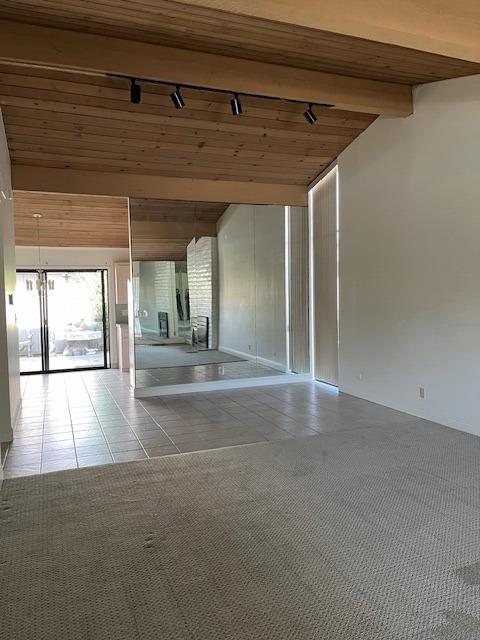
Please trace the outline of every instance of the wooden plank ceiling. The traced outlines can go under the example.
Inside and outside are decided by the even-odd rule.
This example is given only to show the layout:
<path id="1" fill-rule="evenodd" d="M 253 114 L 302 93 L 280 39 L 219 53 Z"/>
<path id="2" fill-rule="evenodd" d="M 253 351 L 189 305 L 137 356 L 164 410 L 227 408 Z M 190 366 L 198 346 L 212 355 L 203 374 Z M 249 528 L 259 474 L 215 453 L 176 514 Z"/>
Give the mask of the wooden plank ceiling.
<path id="1" fill-rule="evenodd" d="M 479 64 L 396 46 L 258 18 L 237 15 L 214 9 L 210 9 L 164 0 L 95 0 L 88 2 L 73 0 L 3 0 L 0 9 L 1 18 L 94 33 L 171 46 L 302 68 L 413 85 L 443 79 L 479 73 Z"/>
<path id="2" fill-rule="evenodd" d="M 375 120 L 375 115 L 331 109 L 316 109 L 319 121 L 312 127 L 305 122 L 303 105 L 268 99 L 242 97 L 244 115 L 232 117 L 228 95 L 184 89 L 185 109 L 175 110 L 169 96 L 171 88 L 143 84 L 141 105 L 131 105 L 128 81 L 103 76 L 4 63 L 0 65 L 0 100 L 14 169 L 72 169 L 88 173 L 129 174 L 129 179 L 155 175 L 166 179 L 209 180 L 283 187 L 305 187 Z M 343 35 L 166 0 L 54 0 L 3 0 L 0 4 L 0 18 L 163 45 L 303 69 L 409 85 L 479 73 L 479 64 Z"/>
<path id="3" fill-rule="evenodd" d="M 317 108 L 318 121 L 313 127 L 304 120 L 304 105 L 266 99 L 241 97 L 244 113 L 241 117 L 232 117 L 228 95 L 184 89 L 185 109 L 175 110 L 170 99 L 171 88 L 145 84 L 142 89 L 142 104 L 131 105 L 129 84 L 126 80 L 4 64 L 0 66 L 0 99 L 12 164 L 163 176 L 293 185 L 307 185 L 349 144 L 375 119 L 373 115 Z"/>
<path id="4" fill-rule="evenodd" d="M 90 196 L 14 191 L 13 201 L 16 245 L 36 246 L 38 242 L 37 222 L 33 217 L 33 213 L 40 213 L 42 217 L 39 223 L 40 245 L 55 247 L 129 247 L 128 228 L 128 202 L 126 198 Z"/>
<path id="5" fill-rule="evenodd" d="M 164 260 L 175 261 L 185 260 L 187 246 L 193 238 L 205 236 L 216 236 L 216 223 L 229 205 L 225 203 L 191 202 L 148 199 L 130 199 L 130 207 L 132 242 L 132 259 L 138 261 L 160 261 Z"/>

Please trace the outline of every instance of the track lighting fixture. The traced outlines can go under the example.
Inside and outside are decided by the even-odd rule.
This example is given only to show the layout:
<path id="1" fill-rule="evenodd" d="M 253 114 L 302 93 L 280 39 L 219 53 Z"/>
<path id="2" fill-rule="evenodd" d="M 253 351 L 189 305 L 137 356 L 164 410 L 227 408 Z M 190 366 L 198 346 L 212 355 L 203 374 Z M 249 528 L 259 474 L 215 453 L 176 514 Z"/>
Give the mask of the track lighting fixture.
<path id="1" fill-rule="evenodd" d="M 180 91 L 180 86 L 177 85 L 175 89 L 170 95 L 173 103 L 176 109 L 182 109 L 185 105 L 183 98 Z"/>
<path id="2" fill-rule="evenodd" d="M 230 101 L 232 113 L 233 115 L 238 116 L 242 114 L 243 112 L 241 103 L 238 94 L 234 94 L 234 96 Z"/>
<path id="3" fill-rule="evenodd" d="M 313 105 L 311 102 L 308 106 L 307 110 L 304 112 L 304 116 L 308 123 L 312 125 L 317 121 L 317 117 L 314 112 L 313 109 Z"/>
<path id="4" fill-rule="evenodd" d="M 130 99 L 132 104 L 139 104 L 141 101 L 141 84 L 148 83 L 165 87 L 170 87 L 174 86 L 174 90 L 169 94 L 175 109 L 181 109 L 185 107 L 185 103 L 181 91 L 182 89 L 194 90 L 217 93 L 231 96 L 230 103 L 232 115 L 239 116 L 243 114 L 243 110 L 239 94 L 225 89 L 216 89 L 212 87 L 204 87 L 197 85 L 184 84 L 180 85 L 171 82 L 160 80 L 144 78 L 138 78 L 127 76 L 122 76 L 115 74 L 107 74 L 107 76 L 130 81 Z M 303 114 L 306 120 L 311 126 L 317 122 L 318 118 L 314 110 L 323 109 L 335 108 L 335 104 L 321 103 L 307 103 L 307 107 Z M 303 103 L 299 100 L 269 96 L 258 94 L 243 93 L 242 95 L 257 98 L 268 99 L 291 103 Z"/>
<path id="5" fill-rule="evenodd" d="M 130 99 L 132 104 L 139 104 L 141 101 L 141 87 L 138 83 L 137 85 L 135 78 L 132 78 L 131 81 L 130 95 Z"/>

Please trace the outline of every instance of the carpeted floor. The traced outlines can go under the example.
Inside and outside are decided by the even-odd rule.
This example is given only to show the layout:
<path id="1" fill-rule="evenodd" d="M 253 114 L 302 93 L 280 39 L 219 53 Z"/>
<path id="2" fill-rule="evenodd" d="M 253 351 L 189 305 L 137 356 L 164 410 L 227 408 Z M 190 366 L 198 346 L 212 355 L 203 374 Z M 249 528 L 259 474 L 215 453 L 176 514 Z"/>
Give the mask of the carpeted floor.
<path id="1" fill-rule="evenodd" d="M 426 640 L 472 640 L 480 638 L 480 439 L 419 420 L 385 427 L 373 427 L 306 438 L 7 480 L 2 493 L 0 552 L 1 586 L 0 637 L 11 640 Z"/>
<path id="2" fill-rule="evenodd" d="M 206 364 L 218 364 L 243 361 L 242 358 L 214 349 L 192 352 L 192 347 L 189 345 L 158 345 L 154 346 L 140 345 L 135 345 L 135 356 L 136 368 L 142 370 L 163 367 L 169 367 L 192 366 Z"/>

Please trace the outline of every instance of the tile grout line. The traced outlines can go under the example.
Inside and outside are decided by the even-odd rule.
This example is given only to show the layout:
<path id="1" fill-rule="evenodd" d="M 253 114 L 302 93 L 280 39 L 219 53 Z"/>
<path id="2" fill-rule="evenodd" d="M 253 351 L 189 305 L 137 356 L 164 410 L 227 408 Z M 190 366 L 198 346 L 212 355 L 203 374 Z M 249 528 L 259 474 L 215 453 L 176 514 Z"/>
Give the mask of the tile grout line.
<path id="1" fill-rule="evenodd" d="M 77 452 L 77 446 L 76 444 L 75 433 L 73 429 L 73 425 L 71 409 L 70 402 L 69 394 L 68 394 L 66 381 L 64 378 L 65 391 L 67 402 L 68 409 L 70 418 L 70 422 L 72 431 L 72 436 L 73 440 L 75 457 L 77 468 L 79 468 L 79 464 Z"/>
<path id="2" fill-rule="evenodd" d="M 82 382 L 84 386 L 93 410 L 101 430 L 111 458 L 113 463 L 115 463 L 113 453 L 110 448 L 109 442 L 108 442 L 102 425 L 100 420 L 89 390 L 87 385 L 85 381 L 83 373 L 81 375 Z M 103 382 L 102 380 L 102 385 L 105 386 Z"/>
<path id="3" fill-rule="evenodd" d="M 133 430 L 129 420 L 118 403 L 115 397 L 105 383 L 101 379 L 101 383 L 119 410 L 123 417 L 126 421 L 129 427 L 146 456 L 148 460 L 150 457 L 134 429 Z M 99 419 L 100 426 L 106 442 L 114 463 L 115 463 L 115 456 L 111 449 L 110 444 L 108 441 L 101 423 Z M 91 397 L 86 384 L 84 380 L 84 384 L 90 399 Z M 98 415 L 92 401 L 93 407 L 98 420 Z"/>
<path id="4" fill-rule="evenodd" d="M 150 413 L 140 400 L 139 399 L 139 404 L 159 428 L 165 436 L 169 439 L 171 443 L 179 453 L 182 453 L 177 446 L 173 440 L 170 436 L 163 428 L 159 422 L 157 422 L 156 418 L 150 414 Z"/>

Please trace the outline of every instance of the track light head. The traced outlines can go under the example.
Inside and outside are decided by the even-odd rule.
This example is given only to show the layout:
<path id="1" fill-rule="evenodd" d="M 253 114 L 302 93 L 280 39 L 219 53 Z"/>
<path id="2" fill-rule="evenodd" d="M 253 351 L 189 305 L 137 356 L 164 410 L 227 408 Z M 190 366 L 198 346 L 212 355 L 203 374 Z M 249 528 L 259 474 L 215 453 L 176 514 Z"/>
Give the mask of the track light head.
<path id="1" fill-rule="evenodd" d="M 238 116 L 242 114 L 243 112 L 241 103 L 238 94 L 234 94 L 234 96 L 230 101 L 232 113 L 233 115 Z"/>
<path id="2" fill-rule="evenodd" d="M 138 83 L 137 85 L 135 78 L 132 78 L 131 80 L 130 95 L 130 99 L 132 104 L 139 104 L 141 101 L 141 87 Z"/>
<path id="3" fill-rule="evenodd" d="M 307 110 L 304 112 L 304 116 L 308 123 L 312 125 L 317 121 L 317 117 L 314 112 L 313 109 L 313 104 L 309 103 Z"/>
<path id="4" fill-rule="evenodd" d="M 183 98 L 180 91 L 180 86 L 177 85 L 175 89 L 170 95 L 171 98 L 174 105 L 176 109 L 182 109 L 185 105 Z"/>

